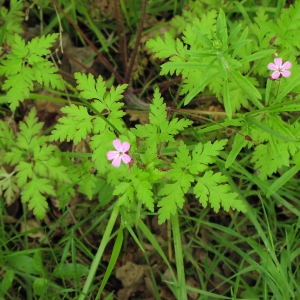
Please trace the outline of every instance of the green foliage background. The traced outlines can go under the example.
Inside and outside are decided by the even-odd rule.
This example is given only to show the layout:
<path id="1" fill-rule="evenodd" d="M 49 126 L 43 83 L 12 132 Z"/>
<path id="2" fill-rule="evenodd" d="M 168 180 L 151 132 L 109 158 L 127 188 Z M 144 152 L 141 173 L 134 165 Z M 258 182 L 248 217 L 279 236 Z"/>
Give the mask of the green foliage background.
<path id="1" fill-rule="evenodd" d="M 6 223 L 1 220 L 3 254 L 0 258 L 1 274 L 6 274 L 0 285 L 0 298 L 12 289 L 16 278 L 24 276 L 34 297 L 46 295 L 48 290 L 58 289 L 57 279 L 76 282 L 76 298 L 83 300 L 90 289 L 106 245 L 115 237 L 112 256 L 99 289 L 94 287 L 101 294 L 121 251 L 125 228 L 144 253 L 144 240 L 148 240 L 170 270 L 169 288 L 178 299 L 187 299 L 188 288 L 186 283 L 183 252 L 195 270 L 202 288 L 193 288 L 206 299 L 217 294 L 208 291 L 209 281 L 205 282 L 204 276 L 215 272 L 209 263 L 198 266 L 189 249 L 190 244 L 216 256 L 215 267 L 223 260 L 235 273 L 222 281 L 225 286 L 230 281 L 230 287 L 225 294 L 233 299 L 297 299 L 299 295 L 299 257 L 298 238 L 299 216 L 300 126 L 299 117 L 300 105 L 299 90 L 300 82 L 299 57 L 300 1 L 290 4 L 286 1 L 167 1 L 153 0 L 148 2 L 120 1 L 121 17 L 113 28 L 111 15 L 92 16 L 81 0 L 67 6 L 63 1 L 34 1 L 29 4 L 36 20 L 44 14 L 52 20 L 44 25 L 41 19 L 40 35 L 30 38 L 24 36 L 24 18 L 29 16 L 22 1 L 11 0 L 8 6 L 2 4 L 0 12 L 0 198 L 2 216 L 11 205 L 21 202 L 23 220 L 32 215 L 39 222 L 47 222 L 53 211 L 61 215 L 57 227 L 69 212 L 75 198 L 83 200 L 86 210 L 78 210 L 82 223 L 90 222 L 89 233 L 97 226 L 102 227 L 100 244 L 96 253 L 86 248 L 85 241 L 72 237 L 79 227 L 66 229 L 65 246 L 60 262 L 52 267 L 53 275 L 47 275 L 40 250 L 29 252 L 27 242 L 14 255 L 10 248 L 10 236 L 5 231 Z M 74 74 L 74 85 L 62 78 L 59 64 L 53 59 L 54 47 L 62 42 L 62 28 L 78 34 L 74 39 L 97 49 L 94 57 L 100 58 L 111 74 L 111 78 L 78 72 Z M 145 223 L 155 215 L 159 225 L 166 223 L 172 228 L 176 274 L 158 241 Z M 43 91 L 51 93 L 50 100 L 64 103 L 53 126 L 44 125 L 30 100 L 44 99 Z M 115 139 L 130 142 L 131 163 L 115 169 L 105 157 Z M 271 80 L 266 66 L 277 57 L 292 63 L 291 77 Z M 140 97 L 147 110 L 147 122 L 131 123 L 128 100 Z M 192 235 L 203 226 L 207 229 L 218 246 L 214 248 Z M 217 216 L 225 212 L 232 220 L 228 227 L 205 220 L 207 212 Z M 213 105 L 222 107 L 221 117 L 213 119 L 214 114 L 207 111 L 207 98 L 213 99 Z M 81 35 L 79 28 L 83 24 L 90 29 L 96 46 Z M 146 68 L 139 64 L 128 54 L 137 52 L 146 58 Z M 193 237 L 183 248 L 180 225 Z M 78 249 L 92 262 L 89 267 L 75 256 Z M 148 13 L 157 23 L 144 24 L 139 19 Z M 162 92 L 162 79 L 177 84 Z M 242 259 L 236 261 L 223 254 L 229 249 Z M 116 54 L 116 40 L 129 48 Z M 291 220 L 281 223 L 278 211 L 283 211 Z M 130 94 L 134 86 L 143 87 L 139 96 Z M 198 215 L 186 213 L 196 201 Z M 131 66 L 145 75 L 134 75 L 130 69 L 131 62 L 136 62 Z M 147 67 L 155 69 L 157 74 L 147 77 Z M 252 236 L 244 229 L 253 226 L 257 235 Z M 255 290 L 249 285 L 244 273 L 254 281 Z M 116 232 L 112 233 L 120 215 L 120 224 Z M 124 32 L 133 36 L 124 43 Z M 72 253 L 73 263 L 68 263 L 68 253 Z M 259 280 L 253 279 L 255 271 L 259 273 Z M 79 279 L 84 275 L 86 279 L 84 286 Z M 86 220 L 83 215 L 90 209 Z"/>

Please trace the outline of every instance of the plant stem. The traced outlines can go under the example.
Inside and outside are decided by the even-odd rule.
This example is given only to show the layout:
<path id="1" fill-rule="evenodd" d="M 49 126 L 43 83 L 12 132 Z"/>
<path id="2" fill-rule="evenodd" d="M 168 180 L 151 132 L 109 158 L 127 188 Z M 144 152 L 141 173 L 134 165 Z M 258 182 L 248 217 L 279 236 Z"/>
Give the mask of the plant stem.
<path id="1" fill-rule="evenodd" d="M 145 17 L 146 13 L 146 9 L 148 0 L 144 0 L 142 4 L 141 14 L 140 19 L 139 25 L 137 31 L 135 44 L 131 55 L 129 59 L 128 66 L 126 70 L 125 71 L 125 83 L 129 83 L 131 78 L 131 76 L 136 58 L 142 35 L 142 31 L 143 31 Z"/>
<path id="2" fill-rule="evenodd" d="M 83 300 L 87 297 L 95 275 L 105 249 L 110 239 L 112 230 L 115 224 L 117 218 L 119 214 L 119 206 L 115 205 L 113 209 L 109 220 L 102 239 L 99 246 L 96 254 L 91 265 L 89 273 L 84 285 L 83 289 L 80 295 L 79 296 L 78 300 Z"/>
<path id="3" fill-rule="evenodd" d="M 184 265 L 183 254 L 181 238 L 179 222 L 178 214 L 177 213 L 171 217 L 171 222 L 173 234 L 175 257 L 177 272 L 178 281 L 177 284 L 177 299 L 183 300 L 187 300 L 187 295 L 185 278 Z"/>
<path id="4" fill-rule="evenodd" d="M 61 7 L 56 0 L 51 0 L 52 5 L 60 12 L 64 15 L 69 22 L 77 32 L 89 46 L 95 53 L 97 56 L 97 60 L 109 71 L 113 74 L 118 82 L 119 83 L 123 83 L 124 81 L 120 74 L 115 70 L 113 66 L 106 58 L 97 48 L 87 36 L 76 23 Z"/>
<path id="5" fill-rule="evenodd" d="M 127 63 L 128 59 L 128 51 L 126 35 L 126 29 L 124 25 L 124 20 L 123 15 L 121 11 L 120 5 L 120 0 L 114 0 L 115 16 L 116 23 L 116 27 L 119 37 L 119 46 L 121 57 L 122 64 L 123 68 L 123 71 L 126 72 Z"/>

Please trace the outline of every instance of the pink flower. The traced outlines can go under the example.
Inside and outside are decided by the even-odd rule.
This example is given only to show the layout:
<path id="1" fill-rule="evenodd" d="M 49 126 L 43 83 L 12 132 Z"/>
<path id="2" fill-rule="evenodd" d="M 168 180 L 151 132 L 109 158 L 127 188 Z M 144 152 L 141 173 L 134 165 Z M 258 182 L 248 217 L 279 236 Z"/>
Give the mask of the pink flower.
<path id="1" fill-rule="evenodd" d="M 267 69 L 274 71 L 271 76 L 272 79 L 277 79 L 283 76 L 284 77 L 288 77 L 292 74 L 291 73 L 289 70 L 292 66 L 291 62 L 287 61 L 284 64 L 282 58 L 275 58 L 274 61 L 274 63 L 269 63 L 267 67 L 269 68 Z"/>
<path id="2" fill-rule="evenodd" d="M 117 139 L 113 141 L 113 146 L 115 147 L 116 151 L 108 151 L 107 154 L 107 158 L 108 160 L 112 160 L 112 165 L 115 167 L 119 167 L 121 163 L 121 160 L 126 164 L 130 163 L 131 159 L 131 157 L 126 153 L 130 148 L 130 144 L 127 142 L 122 143 L 119 139 Z"/>

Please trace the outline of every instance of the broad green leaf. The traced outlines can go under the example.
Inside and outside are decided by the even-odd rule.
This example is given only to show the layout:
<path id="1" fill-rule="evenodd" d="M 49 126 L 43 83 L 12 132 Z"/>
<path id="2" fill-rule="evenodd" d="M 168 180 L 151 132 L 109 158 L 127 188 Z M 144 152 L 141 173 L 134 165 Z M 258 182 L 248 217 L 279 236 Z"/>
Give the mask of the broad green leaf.
<path id="1" fill-rule="evenodd" d="M 243 76 L 237 71 L 232 70 L 230 73 L 230 74 L 235 82 L 236 82 L 246 94 L 249 98 L 250 101 L 258 108 L 263 108 L 263 106 L 259 100 L 260 98 L 261 100 L 261 95 L 258 90 L 254 87 L 247 78 L 248 77 Z"/>
<path id="2" fill-rule="evenodd" d="M 247 144 L 248 143 L 244 136 L 240 134 L 235 134 L 234 140 L 233 143 L 232 148 L 227 157 L 225 164 L 225 168 L 229 168 L 233 163 L 240 152 Z"/>
<path id="3" fill-rule="evenodd" d="M 58 265 L 54 268 L 53 275 L 54 276 L 61 279 L 78 279 L 84 276 L 87 276 L 89 272 L 89 268 L 86 266 L 82 264 L 78 263 L 62 263 Z"/>

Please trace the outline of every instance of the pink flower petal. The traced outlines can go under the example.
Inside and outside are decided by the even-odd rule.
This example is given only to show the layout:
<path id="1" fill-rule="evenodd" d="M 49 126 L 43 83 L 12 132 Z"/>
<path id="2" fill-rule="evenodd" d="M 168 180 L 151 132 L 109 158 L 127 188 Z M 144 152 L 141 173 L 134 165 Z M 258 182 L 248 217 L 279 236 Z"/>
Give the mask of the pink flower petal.
<path id="1" fill-rule="evenodd" d="M 128 142 L 124 142 L 121 147 L 122 151 L 121 149 L 122 152 L 127 152 L 130 148 L 130 144 Z"/>
<path id="2" fill-rule="evenodd" d="M 115 167 L 119 167 L 121 163 L 121 157 L 119 156 L 117 157 L 115 157 L 112 162 L 112 165 Z"/>
<path id="3" fill-rule="evenodd" d="M 113 141 L 113 145 L 117 151 L 122 152 L 122 144 L 120 140 L 118 139 L 117 139 Z"/>
<path id="4" fill-rule="evenodd" d="M 282 66 L 282 58 L 276 58 L 275 57 L 274 62 L 277 67 L 277 68 L 281 68 Z"/>
<path id="5" fill-rule="evenodd" d="M 284 71 L 281 71 L 282 76 L 285 77 L 289 77 L 291 74 L 291 72 L 287 70 L 282 70 Z"/>
<path id="6" fill-rule="evenodd" d="M 267 67 L 269 70 L 274 70 L 272 71 L 278 70 L 278 67 L 273 63 L 269 63 Z"/>
<path id="7" fill-rule="evenodd" d="M 130 144 L 131 143 L 127 142 L 122 143 L 119 139 L 115 139 L 114 141 L 113 139 L 113 146 L 114 146 L 116 150 L 108 151 L 106 155 L 108 160 L 112 160 L 112 164 L 114 167 L 118 167 L 120 166 L 122 161 L 126 164 L 127 164 L 131 161 L 131 157 L 127 154 L 124 152 L 127 152 L 130 148 Z"/>
<path id="8" fill-rule="evenodd" d="M 130 155 L 124 154 L 122 156 L 122 161 L 126 164 L 130 163 L 131 159 L 131 157 L 129 156 Z"/>
<path id="9" fill-rule="evenodd" d="M 119 156 L 119 152 L 117 151 L 108 151 L 107 154 L 107 158 L 108 160 L 112 160 Z"/>
<path id="10" fill-rule="evenodd" d="M 281 73 L 278 71 L 276 71 L 272 73 L 271 78 L 274 79 L 278 79 L 280 77 Z"/>
<path id="11" fill-rule="evenodd" d="M 292 66 L 291 62 L 288 61 L 286 62 L 282 65 L 282 69 L 290 69 Z"/>

